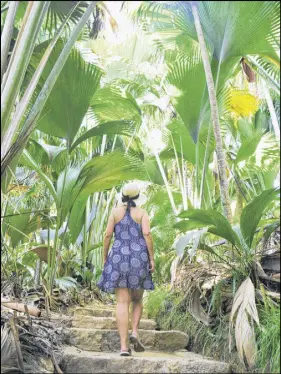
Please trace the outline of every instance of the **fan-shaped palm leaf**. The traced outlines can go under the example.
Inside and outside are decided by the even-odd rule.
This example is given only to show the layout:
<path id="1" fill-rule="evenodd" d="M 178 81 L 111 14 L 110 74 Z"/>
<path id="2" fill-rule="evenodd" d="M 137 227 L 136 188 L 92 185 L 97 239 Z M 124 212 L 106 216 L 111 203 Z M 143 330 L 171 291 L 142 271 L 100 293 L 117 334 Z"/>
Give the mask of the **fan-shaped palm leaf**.
<path id="1" fill-rule="evenodd" d="M 275 55 L 273 44 L 276 40 L 278 45 L 280 32 L 279 30 L 280 20 L 279 13 L 280 7 L 280 3 L 276 1 L 266 1 L 258 2 L 254 1 L 242 2 L 225 1 L 222 3 L 211 1 L 197 2 L 198 11 L 203 30 L 204 37 L 209 48 L 214 54 L 214 58 L 221 62 L 234 56 L 241 57 L 248 54 L 257 55 Z M 197 40 L 192 14 L 189 2 L 184 1 L 160 2 L 147 1 L 142 3 L 138 11 L 137 17 L 148 25 L 148 19 L 150 23 L 148 27 L 149 31 L 158 31 L 160 38 L 164 34 L 172 36 L 185 35 Z"/>
<path id="2" fill-rule="evenodd" d="M 141 111 L 135 100 L 132 95 L 125 91 L 113 85 L 114 86 L 109 86 L 99 89 L 93 97 L 90 104 L 90 113 L 99 123 L 125 120 L 129 121 L 133 121 L 137 124 L 141 124 Z"/>
<path id="3" fill-rule="evenodd" d="M 38 129 L 49 134 L 64 138 L 71 144 L 77 132 L 88 109 L 91 100 L 99 85 L 101 74 L 100 70 L 97 66 L 85 62 L 81 56 L 77 49 L 73 49 L 59 76 L 42 112 L 38 122 Z M 63 46 L 58 45 L 51 56 L 46 68 L 43 73 L 43 79 L 47 77 Z"/>

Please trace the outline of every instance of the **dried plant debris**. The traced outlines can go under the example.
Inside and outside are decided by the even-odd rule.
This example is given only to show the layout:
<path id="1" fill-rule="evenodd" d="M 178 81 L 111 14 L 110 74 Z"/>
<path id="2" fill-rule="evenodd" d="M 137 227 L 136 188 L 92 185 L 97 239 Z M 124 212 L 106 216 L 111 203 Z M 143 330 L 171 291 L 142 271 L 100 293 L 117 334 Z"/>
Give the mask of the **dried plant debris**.
<path id="1" fill-rule="evenodd" d="M 15 324 L 18 334 L 21 352 L 23 360 L 25 373 L 37 373 L 54 372 L 54 361 L 58 367 L 61 361 L 60 352 L 60 348 L 64 343 L 62 331 L 67 322 L 66 319 L 60 319 L 55 316 L 49 321 L 45 321 L 44 318 L 28 317 L 22 314 L 15 318 Z M 2 353 L 1 358 L 1 373 L 17 373 L 21 372 L 18 367 L 18 360 L 16 352 L 15 343 L 12 336 L 10 326 L 10 321 L 15 317 L 11 311 L 1 310 L 1 349 Z"/>

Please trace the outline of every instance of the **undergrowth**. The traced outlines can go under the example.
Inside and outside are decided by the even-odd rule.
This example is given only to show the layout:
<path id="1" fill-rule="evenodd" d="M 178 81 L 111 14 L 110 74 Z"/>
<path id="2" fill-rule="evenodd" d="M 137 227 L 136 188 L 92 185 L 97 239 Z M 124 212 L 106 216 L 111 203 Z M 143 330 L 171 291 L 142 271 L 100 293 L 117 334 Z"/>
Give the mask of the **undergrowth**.
<path id="1" fill-rule="evenodd" d="M 280 373 L 280 306 L 275 306 L 269 304 L 264 307 L 260 307 L 259 313 L 260 317 L 260 326 L 257 331 L 257 344 L 258 348 L 257 355 L 257 365 L 260 369 L 255 372 L 270 373 Z"/>
<path id="2" fill-rule="evenodd" d="M 185 332 L 189 337 L 189 341 L 187 350 L 218 360 L 231 363 L 233 373 L 246 373 L 246 370 L 239 361 L 235 346 L 235 338 L 232 339 L 233 343 L 231 351 L 229 349 L 229 323 L 228 316 L 220 314 L 216 317 L 215 325 L 208 327 L 197 321 L 194 318 L 188 311 L 184 293 L 171 291 L 166 287 L 161 287 L 152 292 L 148 293 L 145 299 L 145 308 L 149 318 L 155 318 L 159 330 L 176 330 Z M 256 369 L 251 372 L 258 373 L 280 373 L 280 308 L 271 306 L 260 306 L 259 311 L 261 324 L 257 331 L 257 338 L 258 356 L 256 364 Z"/>

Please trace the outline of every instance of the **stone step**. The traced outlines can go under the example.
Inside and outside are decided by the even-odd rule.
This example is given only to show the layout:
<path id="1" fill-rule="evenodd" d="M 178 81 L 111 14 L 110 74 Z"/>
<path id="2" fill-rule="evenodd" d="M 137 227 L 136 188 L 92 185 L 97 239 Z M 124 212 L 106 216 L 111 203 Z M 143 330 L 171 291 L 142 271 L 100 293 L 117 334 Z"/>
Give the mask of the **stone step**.
<path id="1" fill-rule="evenodd" d="M 74 311 L 74 317 L 85 316 L 104 317 L 114 317 L 115 315 L 115 310 L 111 309 L 105 309 L 94 307 L 77 307 Z"/>
<path id="2" fill-rule="evenodd" d="M 101 373 L 215 373 L 231 373 L 231 368 L 229 364 L 212 360 L 190 352 L 178 352 L 171 354 L 160 352 L 152 352 L 136 353 L 135 351 L 131 357 L 120 357 L 118 353 L 101 353 L 80 351 L 73 347 L 66 347 L 63 353 L 62 364 L 63 373 L 67 374 L 82 373 L 88 374 Z"/>
<path id="3" fill-rule="evenodd" d="M 114 317 L 103 317 L 85 316 L 87 315 L 81 316 L 75 316 L 73 321 L 72 322 L 72 327 L 90 329 L 94 328 L 95 329 L 106 329 L 113 330 L 117 329 L 117 325 L 116 320 Z M 144 319 L 140 321 L 139 328 L 145 330 L 154 330 L 156 326 L 156 325 L 155 321 L 151 320 L 146 320 Z"/>
<path id="4" fill-rule="evenodd" d="M 87 306 L 89 307 L 77 307 L 74 311 L 74 316 L 86 316 L 105 317 L 115 317 L 115 307 L 110 306 L 110 308 L 103 308 L 95 306 L 91 307 Z M 145 312 L 143 312 L 143 318 L 146 318 L 147 320 L 147 313 Z"/>
<path id="5" fill-rule="evenodd" d="M 101 352 L 116 352 L 120 350 L 120 341 L 118 331 L 113 330 L 97 329 L 69 328 L 63 330 L 64 337 L 67 344 L 72 345 L 82 350 Z M 139 330 L 139 337 L 147 350 L 151 350 L 168 351 L 172 352 L 186 348 L 188 341 L 188 337 L 185 333 L 177 331 L 166 331 L 144 330 Z"/>

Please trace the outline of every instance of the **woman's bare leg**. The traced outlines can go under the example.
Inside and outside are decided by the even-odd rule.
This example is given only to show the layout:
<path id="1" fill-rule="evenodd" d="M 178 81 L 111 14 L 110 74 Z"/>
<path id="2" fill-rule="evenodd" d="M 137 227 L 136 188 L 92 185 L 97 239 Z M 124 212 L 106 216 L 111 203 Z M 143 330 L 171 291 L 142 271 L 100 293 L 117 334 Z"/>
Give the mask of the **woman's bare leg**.
<path id="1" fill-rule="evenodd" d="M 143 295 L 144 290 L 131 290 L 131 298 L 133 303 L 132 314 L 132 334 L 137 337 L 138 337 L 138 333 L 139 323 L 141 319 L 143 309 L 143 305 L 142 301 Z"/>
<path id="2" fill-rule="evenodd" d="M 129 290 L 126 288 L 117 288 L 115 291 L 117 300 L 116 313 L 116 318 L 119 334 L 120 336 L 121 350 L 128 350 L 128 343 L 129 321 L 129 315 L 130 295 Z"/>

